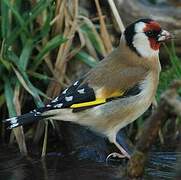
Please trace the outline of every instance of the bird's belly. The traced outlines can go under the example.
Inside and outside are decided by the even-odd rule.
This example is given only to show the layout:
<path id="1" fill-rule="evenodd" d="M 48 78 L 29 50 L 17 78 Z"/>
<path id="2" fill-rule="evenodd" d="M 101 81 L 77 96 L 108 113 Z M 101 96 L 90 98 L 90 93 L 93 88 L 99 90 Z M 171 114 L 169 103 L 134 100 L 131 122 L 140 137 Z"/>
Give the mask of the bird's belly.
<path id="1" fill-rule="evenodd" d="M 91 128 L 108 136 L 112 133 L 116 133 L 120 129 L 124 127 L 135 120 L 139 117 L 148 109 L 152 102 L 154 98 L 156 92 L 157 86 L 157 81 L 154 80 L 152 76 L 148 76 L 143 82 L 141 86 L 142 90 L 139 94 L 130 97 L 117 99 L 109 102 L 103 105 L 98 106 L 91 109 L 87 111 L 87 117 L 83 116 L 80 118 L 79 123 L 85 125 L 89 126 Z"/>
<path id="2" fill-rule="evenodd" d="M 140 93 L 129 97 L 121 98 L 107 102 L 107 103 L 85 110 L 75 113 L 73 113 L 71 109 L 65 109 L 60 112 L 60 117 L 57 117 L 57 119 L 61 119 L 67 121 L 71 121 L 75 123 L 77 123 L 81 125 L 87 126 L 91 129 L 107 136 L 108 137 L 113 137 L 119 130 L 135 120 L 140 116 L 148 109 L 152 102 L 157 88 L 158 79 L 155 80 L 152 76 L 148 76 L 143 82 L 140 87 L 142 89 Z"/>
<path id="3" fill-rule="evenodd" d="M 130 98 L 129 100 L 127 99 L 124 103 L 124 99 L 122 99 L 119 103 L 119 99 L 117 102 L 113 102 L 109 104 L 106 104 L 106 106 L 101 108 L 96 108 L 91 116 L 90 121 L 84 121 L 87 125 L 97 131 L 107 135 L 108 137 L 108 134 L 117 132 L 120 129 L 126 126 L 135 120 L 140 116 L 148 109 L 151 104 L 151 102 L 147 100 L 143 101 L 145 102 L 138 101 L 134 101 L 138 98 L 136 96 L 136 99 Z"/>

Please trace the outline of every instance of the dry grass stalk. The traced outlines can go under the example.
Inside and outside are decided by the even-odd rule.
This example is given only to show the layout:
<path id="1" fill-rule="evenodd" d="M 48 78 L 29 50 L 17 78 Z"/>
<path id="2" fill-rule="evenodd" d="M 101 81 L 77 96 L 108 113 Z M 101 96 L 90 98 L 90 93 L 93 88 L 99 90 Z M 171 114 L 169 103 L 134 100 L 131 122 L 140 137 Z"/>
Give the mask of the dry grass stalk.
<path id="1" fill-rule="evenodd" d="M 66 37 L 68 38 L 67 42 L 62 45 L 59 49 L 58 54 L 56 60 L 55 67 L 55 71 L 57 75 L 59 78 L 59 82 L 62 83 L 64 79 L 64 77 L 66 70 L 66 56 L 67 58 L 69 51 L 70 53 L 70 48 L 72 44 L 73 38 L 77 28 L 77 24 L 78 8 L 78 0 L 74 0 L 73 2 L 74 14 L 71 16 L 75 19 L 71 19 L 70 15 L 66 6 L 65 11 L 65 26 L 64 37 Z"/>
<path id="2" fill-rule="evenodd" d="M 27 151 L 23 129 L 22 127 L 20 127 L 13 129 L 13 131 L 11 132 L 10 139 L 10 143 L 12 143 L 14 139 L 14 135 L 15 135 L 20 151 L 22 155 L 27 155 Z M 20 89 L 18 85 L 16 89 L 15 87 L 14 94 L 13 104 L 14 104 L 17 115 L 20 115 L 21 113 L 21 108 L 19 96 L 20 96 Z M 12 11 L 9 11 L 8 16 L 10 25 L 11 23 L 12 25 Z M 10 4 L 14 5 L 15 1 L 13 0 L 11 0 Z M 2 47 L 3 45 L 5 43 L 2 43 Z M 2 56 L 2 51 L 1 53 L 1 58 Z"/>
<path id="3" fill-rule="evenodd" d="M 110 36 L 109 36 L 106 26 L 105 21 L 103 17 L 102 11 L 99 3 L 99 0 L 95 0 L 96 7 L 98 12 L 98 14 L 100 21 L 100 31 L 102 39 L 104 43 L 104 45 L 108 54 L 111 52 L 112 52 L 113 49 Z"/>
<path id="4" fill-rule="evenodd" d="M 87 50 L 91 56 L 92 56 L 96 59 L 98 59 L 96 51 L 94 47 L 93 46 L 93 45 L 88 37 L 85 36 L 84 39 L 85 37 L 85 45 L 87 49 Z"/>
<path id="5" fill-rule="evenodd" d="M 48 129 L 48 122 L 46 122 L 45 125 L 45 129 L 44 138 L 43 145 L 42 152 L 41 156 L 44 157 L 46 155 L 47 145 Z"/>
<path id="6" fill-rule="evenodd" d="M 118 25 L 121 32 L 123 33 L 125 29 L 124 25 L 120 16 L 117 9 L 113 0 L 108 0 L 108 2 L 112 11 Z"/>
<path id="7" fill-rule="evenodd" d="M 67 62 L 73 57 L 86 45 L 86 41 L 82 33 L 79 28 L 78 26 L 77 31 L 79 36 L 80 44 L 79 46 L 74 48 L 70 53 L 69 51 L 69 54 L 66 59 Z"/>
<path id="8" fill-rule="evenodd" d="M 61 17 L 56 19 L 53 23 L 54 23 L 53 29 L 53 33 L 60 34 L 63 32 L 63 36 L 68 38 L 67 42 L 66 42 L 62 45 L 59 47 L 54 67 L 53 72 L 54 76 L 59 83 L 58 83 L 54 81 L 49 84 L 47 91 L 47 95 L 50 97 L 54 97 L 58 95 L 62 88 L 62 85 L 64 88 L 65 84 L 64 85 L 65 78 L 66 66 L 67 62 L 66 58 L 68 57 L 72 43 L 73 38 L 76 31 L 77 26 L 78 6 L 78 0 L 74 0 L 73 2 L 73 6 L 72 6 L 74 14 L 71 16 L 68 10 L 68 6 L 67 1 L 63 0 L 61 2 L 57 1 L 58 5 L 56 9 L 56 13 L 55 17 Z M 45 125 L 44 122 L 39 122 L 36 133 L 34 138 L 34 142 L 37 143 L 40 139 L 41 138 L 45 128 L 44 140 L 42 152 L 42 156 L 44 156 L 46 152 L 47 138 L 47 129 L 46 131 L 48 125 Z M 58 24 L 60 23 L 61 25 Z"/>
<path id="9" fill-rule="evenodd" d="M 24 135 L 23 128 L 21 125 L 20 127 L 13 129 L 12 133 L 11 131 L 11 136 L 10 143 L 12 143 L 12 141 L 14 138 L 13 139 L 13 134 L 15 135 L 20 151 L 22 155 L 27 155 L 27 149 L 25 141 L 25 137 Z M 20 86 L 16 86 L 14 93 L 14 97 L 13 102 L 14 103 L 17 114 L 18 115 L 22 114 L 21 113 L 21 108 L 20 97 L 19 99 L 20 95 Z"/>
<path id="10" fill-rule="evenodd" d="M 63 26 L 65 17 L 64 10 L 66 2 L 66 0 L 57 0 L 56 3 L 55 17 L 51 23 L 49 24 L 54 24 L 53 28 L 52 29 L 53 34 L 55 35 L 60 33 L 61 35 L 63 32 Z"/>

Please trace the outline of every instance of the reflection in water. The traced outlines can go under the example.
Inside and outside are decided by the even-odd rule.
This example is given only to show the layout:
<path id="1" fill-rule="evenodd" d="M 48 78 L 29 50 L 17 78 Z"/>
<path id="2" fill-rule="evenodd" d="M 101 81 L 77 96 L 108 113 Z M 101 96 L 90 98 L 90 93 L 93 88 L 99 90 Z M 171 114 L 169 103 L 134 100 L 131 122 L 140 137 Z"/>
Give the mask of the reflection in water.
<path id="1" fill-rule="evenodd" d="M 181 152 L 152 152 L 151 156 L 150 156 L 148 164 L 146 169 L 146 173 L 148 177 L 156 177 L 153 179 L 157 179 L 156 178 L 160 180 L 163 179 L 163 180 L 167 180 L 167 179 L 171 180 L 175 179 L 176 171 L 175 173 L 177 166 L 176 168 L 176 164 L 177 160 L 181 158 Z"/>
<path id="2" fill-rule="evenodd" d="M 64 180 L 87 180 L 91 179 L 96 180 L 96 179 L 105 180 L 115 180 L 126 179 L 122 178 L 121 170 L 121 166 L 115 165 L 107 165 L 104 163 L 97 163 L 92 161 L 80 160 L 79 161 L 72 157 L 64 157 L 60 154 L 56 153 L 49 153 L 44 159 L 34 158 L 27 158 L 21 157 L 18 151 L 14 149 L 5 148 L 1 148 L 0 153 L 0 179 L 5 180 L 37 180 L 35 179 L 42 180 L 55 180 L 59 179 Z M 175 173 L 175 166 L 177 158 L 181 157 L 181 153 L 165 152 L 154 152 L 150 155 L 149 162 L 146 168 L 146 172 L 144 178 L 145 180 L 154 179 L 154 180 L 161 179 L 174 179 Z"/>

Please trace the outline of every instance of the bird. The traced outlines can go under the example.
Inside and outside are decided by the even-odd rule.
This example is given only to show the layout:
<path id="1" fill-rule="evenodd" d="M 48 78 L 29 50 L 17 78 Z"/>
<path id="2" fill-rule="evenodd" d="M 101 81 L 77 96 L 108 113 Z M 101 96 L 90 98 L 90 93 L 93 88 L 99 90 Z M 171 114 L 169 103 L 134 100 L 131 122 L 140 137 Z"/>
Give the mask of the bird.
<path id="1" fill-rule="evenodd" d="M 135 21 L 127 26 L 121 36 L 119 45 L 106 57 L 102 60 L 93 68 L 67 88 L 62 91 L 59 96 L 58 96 L 42 107 L 34 109 L 28 113 L 16 117 L 12 117 L 4 121 L 8 129 L 10 129 L 30 123 L 50 119 L 70 122 L 84 126 L 97 133 L 104 136 L 117 147 L 120 152 L 118 155 L 123 155 L 130 159 L 130 155 L 119 141 L 118 135 L 118 131 L 134 121 L 144 113 L 150 106 L 154 100 L 159 80 L 159 75 L 161 71 L 161 67 L 159 59 L 159 51 L 161 43 L 166 41 L 172 38 L 172 36 L 168 31 L 164 30 L 158 22 L 150 18 L 143 18 Z"/>

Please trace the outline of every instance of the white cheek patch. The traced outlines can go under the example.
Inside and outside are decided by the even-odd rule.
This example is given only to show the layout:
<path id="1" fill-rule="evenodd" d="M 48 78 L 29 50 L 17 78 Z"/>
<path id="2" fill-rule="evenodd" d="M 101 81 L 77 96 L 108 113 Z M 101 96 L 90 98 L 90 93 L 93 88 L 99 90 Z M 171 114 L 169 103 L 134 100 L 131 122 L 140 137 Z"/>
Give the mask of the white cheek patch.
<path id="1" fill-rule="evenodd" d="M 139 54 L 143 57 L 147 58 L 155 56 L 158 56 L 159 50 L 154 50 L 150 47 L 150 43 L 147 36 L 142 32 L 143 33 L 139 32 L 141 33 L 136 33 L 133 39 L 133 45 L 136 49 Z"/>
<path id="2" fill-rule="evenodd" d="M 136 23 L 135 26 L 135 32 L 138 33 L 143 32 L 143 31 L 145 27 L 146 26 L 144 22 L 138 22 L 140 23 Z"/>
<path id="3" fill-rule="evenodd" d="M 139 54 L 143 57 L 147 58 L 155 56 L 158 56 L 159 50 L 153 50 L 150 45 L 150 42 L 148 38 L 144 33 L 144 29 L 146 26 L 147 25 L 143 22 L 138 22 L 140 23 L 135 24 L 135 34 L 133 40 L 133 45 L 136 49 Z"/>

